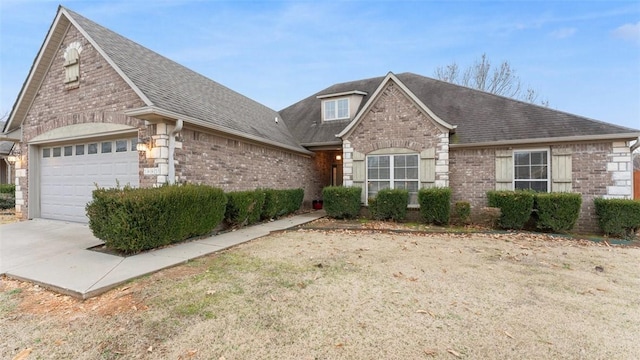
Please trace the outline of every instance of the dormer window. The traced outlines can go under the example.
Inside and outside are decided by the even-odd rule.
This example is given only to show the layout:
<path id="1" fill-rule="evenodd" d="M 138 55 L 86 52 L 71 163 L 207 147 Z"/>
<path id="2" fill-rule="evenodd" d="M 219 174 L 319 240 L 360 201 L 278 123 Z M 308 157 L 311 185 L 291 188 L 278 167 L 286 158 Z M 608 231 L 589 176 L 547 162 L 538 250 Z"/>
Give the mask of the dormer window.
<path id="1" fill-rule="evenodd" d="M 324 100 L 324 120 L 326 121 L 344 119 L 348 119 L 350 114 L 349 107 L 349 98 L 341 98 L 343 99 L 328 100 Z"/>
<path id="2" fill-rule="evenodd" d="M 368 93 L 355 90 L 354 91 L 350 91 L 327 94 L 317 96 L 317 98 L 322 100 L 322 121 L 345 120 L 352 119 L 360 105 L 362 100 Z"/>

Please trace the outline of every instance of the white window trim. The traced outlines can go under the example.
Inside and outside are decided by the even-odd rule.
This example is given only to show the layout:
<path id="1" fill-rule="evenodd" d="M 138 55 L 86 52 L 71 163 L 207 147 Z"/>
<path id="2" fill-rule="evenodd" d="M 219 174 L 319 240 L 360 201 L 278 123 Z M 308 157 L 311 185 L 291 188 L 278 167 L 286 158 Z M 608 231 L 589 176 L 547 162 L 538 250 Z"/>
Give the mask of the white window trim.
<path id="1" fill-rule="evenodd" d="M 350 103 L 349 98 L 336 98 L 338 99 L 324 100 L 322 102 L 322 106 L 323 120 L 325 121 L 329 121 L 349 119 L 350 117 Z M 347 116 L 345 117 L 339 117 L 338 112 L 338 102 L 340 101 L 346 101 L 347 105 Z M 332 118 L 327 118 L 326 105 L 326 104 L 330 103 L 335 103 L 335 113 L 336 117 Z"/>
<path id="2" fill-rule="evenodd" d="M 551 170 L 552 169 L 551 164 L 551 152 L 549 148 L 532 148 L 528 149 L 514 149 L 512 152 L 512 169 L 513 173 L 512 184 L 512 189 L 516 191 L 516 181 L 541 181 L 537 179 L 516 179 L 516 153 L 529 152 L 546 152 L 547 164 L 547 177 L 546 181 L 547 185 L 547 193 L 551 192 L 551 181 L 552 177 Z"/>
<path id="3" fill-rule="evenodd" d="M 370 179 L 369 178 L 369 170 L 368 159 L 371 157 L 389 156 L 390 160 L 390 175 L 389 179 L 371 179 L 371 181 L 383 181 L 388 180 L 390 184 L 390 189 L 394 189 L 394 183 L 395 179 L 393 175 L 394 175 L 394 156 L 401 155 L 414 155 L 418 157 L 418 161 L 417 170 L 418 175 L 416 181 L 418 185 L 418 191 L 419 193 L 421 181 L 420 176 L 420 154 L 416 153 L 379 153 L 381 154 L 376 154 L 366 155 L 364 163 L 365 169 L 365 187 L 364 191 L 365 199 L 365 205 L 368 206 L 369 195 L 369 191 L 368 191 Z M 408 204 L 409 208 L 419 208 L 419 203 L 415 204 Z M 404 179 L 404 181 L 413 181 L 415 180 L 410 180 Z"/>

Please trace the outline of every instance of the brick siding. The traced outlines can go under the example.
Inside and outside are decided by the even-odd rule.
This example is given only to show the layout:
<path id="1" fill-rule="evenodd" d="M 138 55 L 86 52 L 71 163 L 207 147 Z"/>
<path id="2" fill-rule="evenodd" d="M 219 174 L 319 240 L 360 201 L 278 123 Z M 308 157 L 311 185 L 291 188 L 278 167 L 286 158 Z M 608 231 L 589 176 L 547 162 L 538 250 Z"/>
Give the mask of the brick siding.
<path id="1" fill-rule="evenodd" d="M 58 50 L 29 111 L 22 125 L 23 141 L 20 145 L 22 160 L 20 164 L 21 171 L 16 172 L 19 187 L 22 195 L 21 204 L 17 208 L 18 215 L 24 219 L 28 217 L 28 204 L 29 192 L 27 178 L 29 161 L 27 143 L 33 138 L 56 128 L 76 124 L 96 122 L 106 122 L 124 124 L 144 130 L 144 121 L 124 116 L 121 111 L 145 105 L 137 95 L 106 61 L 80 33 L 75 27 L 71 26 Z M 79 87 L 66 90 L 64 82 L 64 53 L 71 42 L 79 42 L 83 48 L 80 57 L 80 72 Z"/>
<path id="2" fill-rule="evenodd" d="M 305 188 L 305 203 L 309 203 L 313 199 L 317 198 L 322 185 L 320 170 L 314 167 L 314 161 L 312 157 L 237 139 L 228 138 L 212 133 L 187 128 L 182 130 L 182 149 L 176 149 L 176 174 L 180 182 L 203 184 L 215 186 L 227 191 L 249 190 L 259 188 L 285 189 L 294 188 Z"/>

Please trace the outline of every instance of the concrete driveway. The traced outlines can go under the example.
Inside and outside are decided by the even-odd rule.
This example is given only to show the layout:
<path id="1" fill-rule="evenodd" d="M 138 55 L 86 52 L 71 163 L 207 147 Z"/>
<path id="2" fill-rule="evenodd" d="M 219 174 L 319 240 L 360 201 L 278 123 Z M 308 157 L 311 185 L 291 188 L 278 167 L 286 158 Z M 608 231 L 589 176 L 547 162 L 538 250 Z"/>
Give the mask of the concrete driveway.
<path id="1" fill-rule="evenodd" d="M 125 257 L 87 250 L 104 242 L 94 237 L 86 224 L 40 219 L 0 225 L 0 273 L 11 277 L 36 283 L 53 290 L 76 297 L 85 299 L 102 293 L 131 279 L 169 267 L 267 235 L 271 232 L 286 229 L 312 221 L 325 216 L 324 211 L 316 211 L 260 224 L 225 233 L 146 252 L 132 256 Z"/>

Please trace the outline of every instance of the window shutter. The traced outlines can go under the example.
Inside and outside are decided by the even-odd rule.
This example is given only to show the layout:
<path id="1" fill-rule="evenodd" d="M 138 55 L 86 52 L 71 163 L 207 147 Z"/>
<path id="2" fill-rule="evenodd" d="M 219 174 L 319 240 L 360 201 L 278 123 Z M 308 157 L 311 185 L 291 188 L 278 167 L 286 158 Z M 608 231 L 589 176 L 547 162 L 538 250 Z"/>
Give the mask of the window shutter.
<path id="1" fill-rule="evenodd" d="M 435 186 L 436 174 L 435 168 L 436 164 L 435 153 L 435 148 L 423 150 L 420 154 L 420 174 L 421 188 L 429 188 Z"/>
<path id="2" fill-rule="evenodd" d="M 571 149 L 564 148 L 552 149 L 551 170 L 551 179 L 552 183 L 551 187 L 551 191 L 556 192 L 572 192 L 572 153 Z"/>
<path id="3" fill-rule="evenodd" d="M 366 176 L 365 155 L 356 151 L 352 152 L 353 166 L 353 187 L 359 187 L 362 189 L 361 196 L 361 202 L 366 204 L 366 191 L 365 184 Z"/>
<path id="4" fill-rule="evenodd" d="M 513 190 L 513 155 L 512 150 L 496 150 L 496 190 Z"/>

